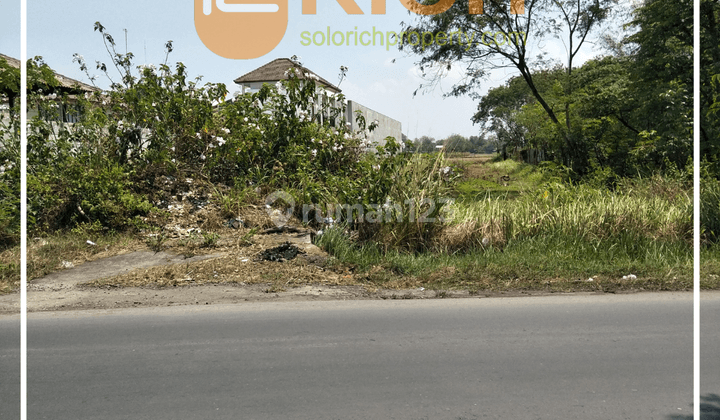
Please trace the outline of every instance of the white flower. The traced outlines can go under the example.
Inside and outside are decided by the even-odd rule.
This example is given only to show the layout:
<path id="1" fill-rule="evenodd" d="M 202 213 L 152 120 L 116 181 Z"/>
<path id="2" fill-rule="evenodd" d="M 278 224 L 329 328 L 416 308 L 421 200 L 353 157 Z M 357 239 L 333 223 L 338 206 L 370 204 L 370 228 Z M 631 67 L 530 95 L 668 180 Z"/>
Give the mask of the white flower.
<path id="1" fill-rule="evenodd" d="M 230 130 L 226 128 L 222 128 L 221 130 L 227 134 L 230 134 Z"/>
<path id="2" fill-rule="evenodd" d="M 217 137 L 218 144 L 221 146 L 224 144 L 225 144 L 225 140 L 221 137 Z"/>
<path id="3" fill-rule="evenodd" d="M 316 157 L 317 153 L 317 150 L 315 149 L 314 148 L 311 152 L 311 154 L 314 156 L 312 157 Z"/>
<path id="4" fill-rule="evenodd" d="M 196 133 L 196 137 L 199 139 L 200 139 L 202 138 L 201 133 L 197 132 L 199 133 Z"/>
<path id="5" fill-rule="evenodd" d="M 204 161 L 206 158 L 204 154 L 201 154 L 200 157 L 200 159 Z"/>
<path id="6" fill-rule="evenodd" d="M 171 151 L 175 152 L 173 151 L 175 151 L 175 147 L 173 147 L 175 146 L 171 147 Z"/>
<path id="7" fill-rule="evenodd" d="M 249 120 L 246 116 L 244 119 L 244 123 L 245 121 L 247 123 Z"/>

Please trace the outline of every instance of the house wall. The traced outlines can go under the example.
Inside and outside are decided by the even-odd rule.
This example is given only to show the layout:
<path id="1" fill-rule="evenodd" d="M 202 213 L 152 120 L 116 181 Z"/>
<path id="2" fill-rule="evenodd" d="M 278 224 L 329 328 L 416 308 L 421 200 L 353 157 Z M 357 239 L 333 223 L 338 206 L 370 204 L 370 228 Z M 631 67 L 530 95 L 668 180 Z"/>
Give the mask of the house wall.
<path id="1" fill-rule="evenodd" d="M 400 122 L 378 112 L 368 108 L 354 101 L 348 101 L 346 112 L 346 119 L 350 124 L 351 130 L 356 131 L 361 130 L 356 121 L 356 111 L 360 111 L 365 118 L 366 126 L 369 126 L 373 121 L 377 120 L 378 124 L 377 128 L 369 134 L 368 138 L 373 145 L 369 148 L 374 151 L 376 146 L 385 146 L 385 138 L 391 136 L 400 143 L 402 140 L 402 127 Z"/>
<path id="2" fill-rule="evenodd" d="M 267 81 L 268 82 L 262 81 L 264 82 L 253 82 L 240 84 L 239 86 L 241 90 L 241 93 L 256 93 L 261 89 L 264 84 L 269 84 L 273 85 L 277 82 L 273 82 Z"/>

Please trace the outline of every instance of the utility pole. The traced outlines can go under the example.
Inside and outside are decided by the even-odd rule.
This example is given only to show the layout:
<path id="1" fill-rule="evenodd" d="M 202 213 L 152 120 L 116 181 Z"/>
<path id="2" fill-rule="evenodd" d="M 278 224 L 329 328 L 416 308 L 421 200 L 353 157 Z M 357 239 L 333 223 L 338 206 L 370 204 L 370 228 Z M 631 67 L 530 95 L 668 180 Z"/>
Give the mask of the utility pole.
<path id="1" fill-rule="evenodd" d="M 127 29 L 123 29 L 125 33 L 125 37 L 126 51 L 126 55 L 128 51 L 127 50 L 127 31 L 128 33 Z"/>

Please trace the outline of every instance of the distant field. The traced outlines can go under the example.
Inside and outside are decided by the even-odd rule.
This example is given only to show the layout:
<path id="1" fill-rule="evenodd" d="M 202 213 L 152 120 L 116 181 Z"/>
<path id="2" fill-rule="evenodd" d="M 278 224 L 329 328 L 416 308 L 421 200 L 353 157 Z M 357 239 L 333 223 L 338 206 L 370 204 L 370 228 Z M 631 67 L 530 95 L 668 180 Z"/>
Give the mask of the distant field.
<path id="1" fill-rule="evenodd" d="M 451 163 L 458 164 L 465 164 L 482 163 L 490 160 L 496 156 L 495 154 L 481 154 L 459 153 L 453 153 L 447 158 Z"/>

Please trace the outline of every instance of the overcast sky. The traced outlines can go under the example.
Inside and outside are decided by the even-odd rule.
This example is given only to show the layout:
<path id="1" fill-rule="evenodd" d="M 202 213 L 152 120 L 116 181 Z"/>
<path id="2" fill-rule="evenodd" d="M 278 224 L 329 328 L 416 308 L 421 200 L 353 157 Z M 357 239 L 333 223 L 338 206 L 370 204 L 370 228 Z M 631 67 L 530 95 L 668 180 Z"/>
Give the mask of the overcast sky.
<path id="1" fill-rule="evenodd" d="M 236 90 L 233 79 L 279 57 L 300 56 L 304 65 L 329 81 L 337 84 L 340 65 L 348 66 L 347 79 L 339 86 L 348 98 L 400 121 L 405 134 L 412 139 L 426 134 L 440 140 L 456 132 L 465 136 L 477 135 L 480 129 L 470 121 L 477 104 L 469 98 L 443 98 L 443 92 L 448 92 L 459 75 L 453 74 L 432 92 L 413 97 L 413 93 L 423 82 L 415 65 L 417 58 L 383 46 L 304 46 L 301 34 L 305 32 L 330 31 L 373 31 L 399 31 L 401 22 L 413 19 L 399 1 L 388 0 L 386 15 L 370 15 L 370 0 L 356 0 L 365 15 L 347 15 L 336 1 L 319 1 L 317 15 L 302 15 L 300 0 L 290 0 L 289 25 L 283 41 L 271 52 L 260 58 L 248 60 L 233 60 L 218 56 L 205 47 L 195 31 L 192 1 L 156 0 L 152 1 L 126 0 L 121 2 L 104 0 L 28 0 L 28 57 L 39 55 L 57 72 L 85 82 L 89 82 L 72 58 L 74 53 L 82 54 L 94 74 L 95 59 L 111 64 L 100 35 L 93 31 L 94 22 L 99 21 L 116 40 L 120 53 L 125 51 L 125 29 L 127 29 L 127 50 L 135 54 L 137 64 L 163 63 L 165 41 L 173 40 L 175 49 L 170 56 L 170 62 L 183 61 L 191 76 L 203 75 L 203 82 L 223 82 L 232 93 Z M 8 2 L 0 0 L 0 52 L 19 58 L 19 1 Z M 515 72 L 497 72 L 485 84 L 486 88 L 499 85 Z M 576 62 L 581 63 L 599 52 L 588 46 Z M 547 43 L 553 55 L 562 58 L 564 51 Z M 95 82 L 101 87 L 107 87 L 108 81 L 101 77 Z"/>

